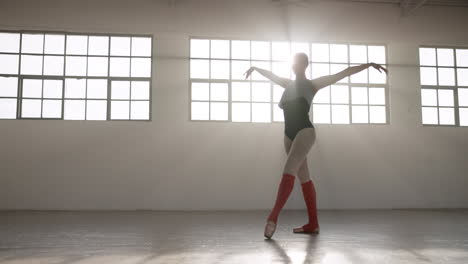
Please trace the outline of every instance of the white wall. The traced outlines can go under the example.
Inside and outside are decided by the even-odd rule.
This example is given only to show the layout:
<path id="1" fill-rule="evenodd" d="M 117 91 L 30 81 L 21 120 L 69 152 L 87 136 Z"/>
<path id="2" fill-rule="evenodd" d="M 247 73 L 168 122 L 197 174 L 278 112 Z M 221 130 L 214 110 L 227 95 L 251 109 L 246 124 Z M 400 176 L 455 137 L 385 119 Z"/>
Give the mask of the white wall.
<path id="1" fill-rule="evenodd" d="M 250 209 L 269 208 L 273 203 L 284 160 L 283 124 L 217 123 L 189 121 L 188 52 L 189 36 L 255 39 L 357 42 L 387 44 L 390 64 L 390 98 L 391 124 L 386 126 L 333 126 L 317 125 L 318 140 L 309 157 L 309 165 L 316 183 L 319 208 L 413 208 L 468 207 L 468 161 L 468 128 L 424 127 L 420 124 L 420 103 L 417 47 L 421 44 L 440 44 L 468 46 L 466 27 L 468 23 L 467 9 L 424 7 L 409 18 L 401 18 L 398 6 L 318 1 L 307 7 L 280 7 L 266 0 L 206 1 L 180 0 L 175 8 L 168 7 L 167 1 L 133 0 L 79 0 L 2 0 L 0 4 L 0 29 L 66 30 L 76 32 L 135 33 L 155 34 L 155 49 L 153 107 L 153 122 L 44 121 L 0 120 L 0 209 L 7 209 Z M 287 206 L 292 209 L 305 207 L 297 184 L 295 192 Z"/>

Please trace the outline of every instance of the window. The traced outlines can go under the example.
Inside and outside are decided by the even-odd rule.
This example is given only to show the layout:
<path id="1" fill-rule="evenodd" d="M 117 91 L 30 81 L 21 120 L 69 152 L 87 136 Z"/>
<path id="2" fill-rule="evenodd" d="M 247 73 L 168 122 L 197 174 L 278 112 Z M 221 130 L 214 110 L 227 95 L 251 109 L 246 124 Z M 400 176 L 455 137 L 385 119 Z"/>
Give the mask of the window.
<path id="1" fill-rule="evenodd" d="M 423 125 L 460 126 L 468 126 L 468 49 L 437 47 L 419 47 L 420 73 L 421 93 L 422 121 Z"/>
<path id="2" fill-rule="evenodd" d="M 314 123 L 335 124 L 388 124 L 388 87 L 386 73 L 381 73 L 373 68 L 369 68 L 351 76 L 347 77 L 328 87 L 322 89 L 314 96 L 312 114 Z M 355 66 L 370 62 L 386 65 L 386 51 L 385 46 L 377 45 L 359 45 L 337 44 L 311 43 L 311 77 L 314 78 L 337 73 L 351 66 Z"/>
<path id="3" fill-rule="evenodd" d="M 321 43 L 260 41 L 238 40 L 215 40 L 191 38 L 190 46 L 191 120 L 210 120 L 240 122 L 257 122 L 266 123 L 283 121 L 283 114 L 278 105 L 284 89 L 266 79 L 256 72 L 246 81 L 244 74 L 251 65 L 270 70 L 281 77 L 292 78 L 293 74 L 291 70 L 290 61 L 292 55 L 298 52 L 305 52 L 309 57 L 311 66 L 306 74 L 308 78 L 315 78 L 325 75 L 336 73 L 350 66 L 371 62 L 386 64 L 386 52 L 384 46 L 372 45 L 327 44 Z M 315 97 L 311 110 L 314 123 L 342 124 L 359 123 L 388 123 L 388 89 L 386 75 L 373 69 L 369 69 L 353 76 L 339 81 L 336 85 L 322 89 Z"/>
<path id="4" fill-rule="evenodd" d="M 150 112 L 152 65 L 152 36 L 122 36 L 94 34 L 85 34 L 46 32 L 0 32 L 0 119 L 53 119 L 76 120 L 150 120 Z"/>

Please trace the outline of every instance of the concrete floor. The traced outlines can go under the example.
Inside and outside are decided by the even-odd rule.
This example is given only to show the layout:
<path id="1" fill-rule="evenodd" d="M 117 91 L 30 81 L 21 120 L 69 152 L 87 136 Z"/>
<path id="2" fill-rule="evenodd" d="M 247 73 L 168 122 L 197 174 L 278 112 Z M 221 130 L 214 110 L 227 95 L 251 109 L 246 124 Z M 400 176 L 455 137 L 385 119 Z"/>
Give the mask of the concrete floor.
<path id="1" fill-rule="evenodd" d="M 325 264 L 370 263 L 468 263 L 468 210 L 369 210 L 365 211 L 320 211 L 321 234 L 317 236 L 292 233 L 292 228 L 301 224 L 306 218 L 305 211 L 285 211 L 280 215 L 279 226 L 272 240 L 263 239 L 263 226 L 267 211 L 219 212 L 37 212 L 0 212 L 0 264 L 27 263 L 124 263 L 128 264 L 173 263 L 321 263 Z"/>

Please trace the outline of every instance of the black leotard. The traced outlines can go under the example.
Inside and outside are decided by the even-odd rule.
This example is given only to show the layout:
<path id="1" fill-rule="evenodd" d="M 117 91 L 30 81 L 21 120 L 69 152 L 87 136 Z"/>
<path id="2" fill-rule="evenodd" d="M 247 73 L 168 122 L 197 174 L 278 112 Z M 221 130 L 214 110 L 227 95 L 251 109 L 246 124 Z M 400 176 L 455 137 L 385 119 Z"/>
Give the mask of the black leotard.
<path id="1" fill-rule="evenodd" d="M 285 124 L 285 135 L 292 141 L 301 129 L 309 127 L 313 127 L 313 125 L 310 121 L 309 114 L 310 106 L 313 98 L 316 92 L 309 80 L 294 80 L 285 90 L 281 98 L 279 105 L 279 107 L 283 109 Z"/>

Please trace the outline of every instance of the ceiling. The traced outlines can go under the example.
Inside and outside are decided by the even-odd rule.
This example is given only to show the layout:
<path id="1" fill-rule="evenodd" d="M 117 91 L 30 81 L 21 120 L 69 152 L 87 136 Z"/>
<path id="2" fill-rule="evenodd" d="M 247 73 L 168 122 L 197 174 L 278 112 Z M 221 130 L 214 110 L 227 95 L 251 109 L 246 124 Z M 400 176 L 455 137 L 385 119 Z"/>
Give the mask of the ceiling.
<path id="1" fill-rule="evenodd" d="M 364 3 L 383 4 L 396 5 L 400 6 L 403 17 L 410 14 L 423 6 L 439 6 L 462 7 L 468 7 L 468 0 L 327 0 L 327 1 Z M 326 1 L 324 0 L 270 0 L 273 2 L 281 3 L 290 4 L 311 3 L 319 1 Z"/>

